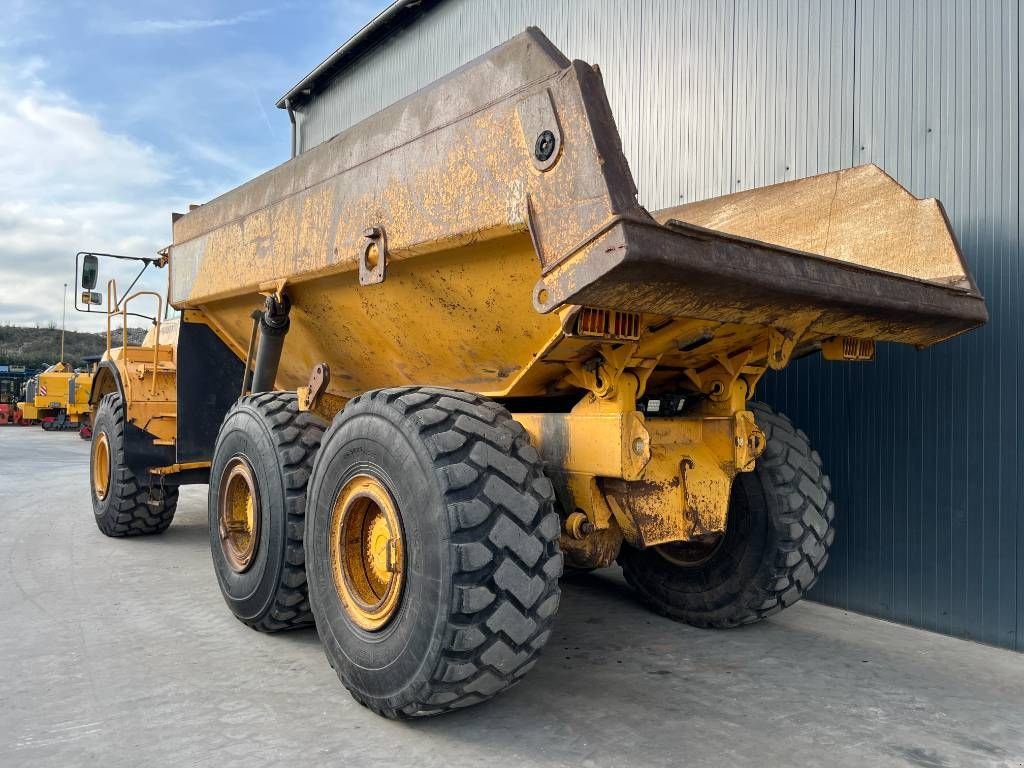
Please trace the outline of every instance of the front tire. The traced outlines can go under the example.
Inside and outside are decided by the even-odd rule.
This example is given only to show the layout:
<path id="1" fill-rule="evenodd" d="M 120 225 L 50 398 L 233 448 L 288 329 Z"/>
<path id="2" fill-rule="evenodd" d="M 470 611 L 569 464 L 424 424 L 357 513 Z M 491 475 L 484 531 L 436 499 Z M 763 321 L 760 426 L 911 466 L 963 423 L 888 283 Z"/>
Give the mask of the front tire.
<path id="1" fill-rule="evenodd" d="M 828 561 L 828 549 L 834 540 L 834 505 L 830 499 L 831 483 L 823 471 L 820 455 L 811 448 L 807 436 L 786 417 L 762 403 L 750 403 L 750 409 L 767 439 L 767 446 L 752 472 L 738 474 L 733 484 L 725 536 L 715 545 L 702 548 L 698 545 L 667 545 L 640 550 L 625 544 L 618 558 L 626 579 L 646 604 L 662 615 L 700 627 L 726 628 L 759 621 L 799 601 L 815 582 Z"/>
<path id="2" fill-rule="evenodd" d="M 118 538 L 163 533 L 173 521 L 178 496 L 178 487 L 140 479 L 127 467 L 125 452 L 125 418 L 123 402 L 119 393 L 113 392 L 103 396 L 97 409 L 92 434 L 90 466 L 91 494 L 94 517 L 98 528 L 106 536 Z"/>
<path id="3" fill-rule="evenodd" d="M 484 398 L 457 390 L 412 387 L 373 391 L 351 400 L 327 432 L 311 478 L 307 546 L 310 599 L 327 658 L 355 699 L 377 713 L 393 719 L 436 714 L 484 701 L 515 684 L 534 664 L 548 638 L 558 603 L 562 557 L 558 547 L 559 521 L 552 507 L 553 491 L 525 431 L 502 406 Z M 377 572 L 376 582 L 370 583 L 360 574 Z"/>
<path id="4" fill-rule="evenodd" d="M 312 624 L 307 592 L 303 544 L 307 481 L 326 424 L 312 413 L 300 411 L 295 392 L 275 392 L 258 393 L 241 399 L 228 411 L 218 433 L 211 469 L 208 497 L 209 532 L 213 563 L 224 600 L 236 618 L 257 631 L 274 632 Z"/>

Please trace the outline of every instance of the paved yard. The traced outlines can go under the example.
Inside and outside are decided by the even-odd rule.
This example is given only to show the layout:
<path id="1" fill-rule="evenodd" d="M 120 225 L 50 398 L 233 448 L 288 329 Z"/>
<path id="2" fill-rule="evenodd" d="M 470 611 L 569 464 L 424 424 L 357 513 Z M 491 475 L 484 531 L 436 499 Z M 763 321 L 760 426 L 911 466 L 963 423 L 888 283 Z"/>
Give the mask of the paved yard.
<path id="1" fill-rule="evenodd" d="M 312 630 L 277 636 L 259 635 L 237 622 L 222 603 L 208 553 L 204 486 L 184 489 L 176 521 L 166 535 L 136 541 L 103 538 L 91 519 L 87 480 L 88 446 L 73 433 L 49 434 L 28 427 L 0 429 L 0 766 L 232 766 L 295 765 L 457 767 L 466 766 L 830 766 L 1024 766 L 1024 656 L 804 603 L 760 625 L 726 632 L 700 631 L 651 615 L 633 602 L 617 571 L 568 579 L 555 635 L 540 663 L 517 688 L 489 704 L 444 717 L 407 724 L 383 721 L 355 703 L 336 680 Z"/>

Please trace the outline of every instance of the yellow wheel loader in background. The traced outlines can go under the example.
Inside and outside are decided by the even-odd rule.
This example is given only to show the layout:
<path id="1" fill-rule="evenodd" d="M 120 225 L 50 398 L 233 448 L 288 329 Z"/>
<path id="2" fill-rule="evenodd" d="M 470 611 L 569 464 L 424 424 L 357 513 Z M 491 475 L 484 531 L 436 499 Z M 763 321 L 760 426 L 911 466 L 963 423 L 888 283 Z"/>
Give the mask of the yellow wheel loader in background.
<path id="1" fill-rule="evenodd" d="M 534 664 L 553 627 L 563 567 L 596 568 L 619 562 L 635 592 L 657 612 L 698 626 L 729 627 L 758 620 L 800 600 L 827 563 L 834 511 L 820 457 L 787 418 L 754 399 L 760 377 L 808 353 L 839 361 L 870 360 L 879 341 L 926 347 L 985 323 L 988 316 L 937 201 L 916 199 L 871 165 L 653 213 L 641 208 L 597 69 L 565 58 L 538 30 L 531 29 L 433 84 L 267 173 L 173 220 L 173 244 L 153 263 L 169 269 L 169 301 L 181 319 L 163 323 L 159 295 L 149 344 L 109 348 L 93 383 L 92 501 L 98 527 L 109 536 L 159 533 L 170 525 L 180 484 L 208 482 L 210 545 L 220 586 L 231 612 L 256 630 L 275 631 L 316 623 L 329 662 L 356 699 L 387 718 L 434 714 L 486 700 L 517 682 Z M 140 304 L 108 282 L 108 318 Z M 86 296 L 96 287 L 98 259 L 80 254 Z"/>

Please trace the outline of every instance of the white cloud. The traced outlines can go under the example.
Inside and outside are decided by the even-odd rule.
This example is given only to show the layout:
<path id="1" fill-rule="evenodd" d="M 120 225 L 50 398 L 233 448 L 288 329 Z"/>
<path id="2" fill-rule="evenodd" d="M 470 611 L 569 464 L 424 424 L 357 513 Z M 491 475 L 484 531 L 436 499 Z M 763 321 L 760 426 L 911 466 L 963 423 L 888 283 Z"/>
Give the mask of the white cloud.
<path id="1" fill-rule="evenodd" d="M 288 157 L 288 117 L 269 107 L 286 87 L 321 59 L 322 55 L 387 4 L 385 0 L 333 0 L 313 4 L 275 3 L 271 10 L 216 10 L 200 3 L 177 19 L 167 19 L 160 3 L 96 4 L 75 0 L 56 4 L 27 0 L 6 0 L 0 37 L 0 323 L 46 324 L 60 320 L 63 283 L 72 283 L 74 252 L 92 250 L 149 257 L 171 240 L 170 212 L 210 199 Z M 293 6 L 321 19 L 308 35 L 276 35 L 276 15 Z M 187 32 L 222 28 L 216 47 L 200 46 Z M 69 327 L 99 331 L 100 320 L 69 312 Z M 103 263 L 100 280 L 116 275 L 122 287 L 130 276 Z M 159 270 L 145 286 L 162 291 L 166 284 L 166 270 Z M 129 10 L 141 19 L 124 21 Z M 242 36 L 236 29 L 253 21 Z M 95 58 L 80 54 L 95 49 Z"/>
<path id="2" fill-rule="evenodd" d="M 143 19 L 135 20 L 125 20 L 114 22 L 104 25 L 104 31 L 116 34 L 143 35 L 166 33 L 187 32 L 234 26 L 255 21 L 269 13 L 269 9 L 244 12 L 235 16 L 208 18 Z"/>
<path id="3" fill-rule="evenodd" d="M 247 179 L 256 176 L 260 171 L 241 160 L 233 153 L 199 140 L 184 137 L 182 141 L 192 155 L 202 160 L 216 165 L 229 171 L 234 175 L 240 178 Z"/>
<path id="4" fill-rule="evenodd" d="M 0 219 L 0 322 L 30 324 L 60 321 L 63 284 L 73 282 L 73 256 L 80 249 L 149 257 L 170 240 L 170 213 L 177 201 L 171 162 L 153 148 L 130 137 L 108 131 L 99 118 L 41 79 L 45 62 L 37 58 L 16 67 L 0 65 Z M 68 312 L 68 326 L 99 331 L 99 320 Z M 105 265 L 101 277 L 128 278 L 133 266 L 114 268 Z M 162 291 L 167 276 L 161 272 L 149 278 L 146 285 Z"/>

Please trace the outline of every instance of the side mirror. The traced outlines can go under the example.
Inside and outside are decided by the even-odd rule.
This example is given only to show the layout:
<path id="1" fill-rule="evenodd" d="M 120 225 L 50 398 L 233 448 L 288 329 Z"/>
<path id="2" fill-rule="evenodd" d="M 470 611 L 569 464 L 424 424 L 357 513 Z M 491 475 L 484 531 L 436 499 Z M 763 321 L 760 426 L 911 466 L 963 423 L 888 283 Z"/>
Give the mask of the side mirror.
<path id="1" fill-rule="evenodd" d="M 82 304 L 85 305 L 102 306 L 102 296 L 101 292 L 84 290 L 81 294 L 80 299 Z"/>
<path id="2" fill-rule="evenodd" d="M 97 255 L 88 254 L 83 257 L 81 287 L 86 291 L 92 291 L 97 285 L 99 267 Z M 88 304 L 94 302 L 84 302 Z"/>

